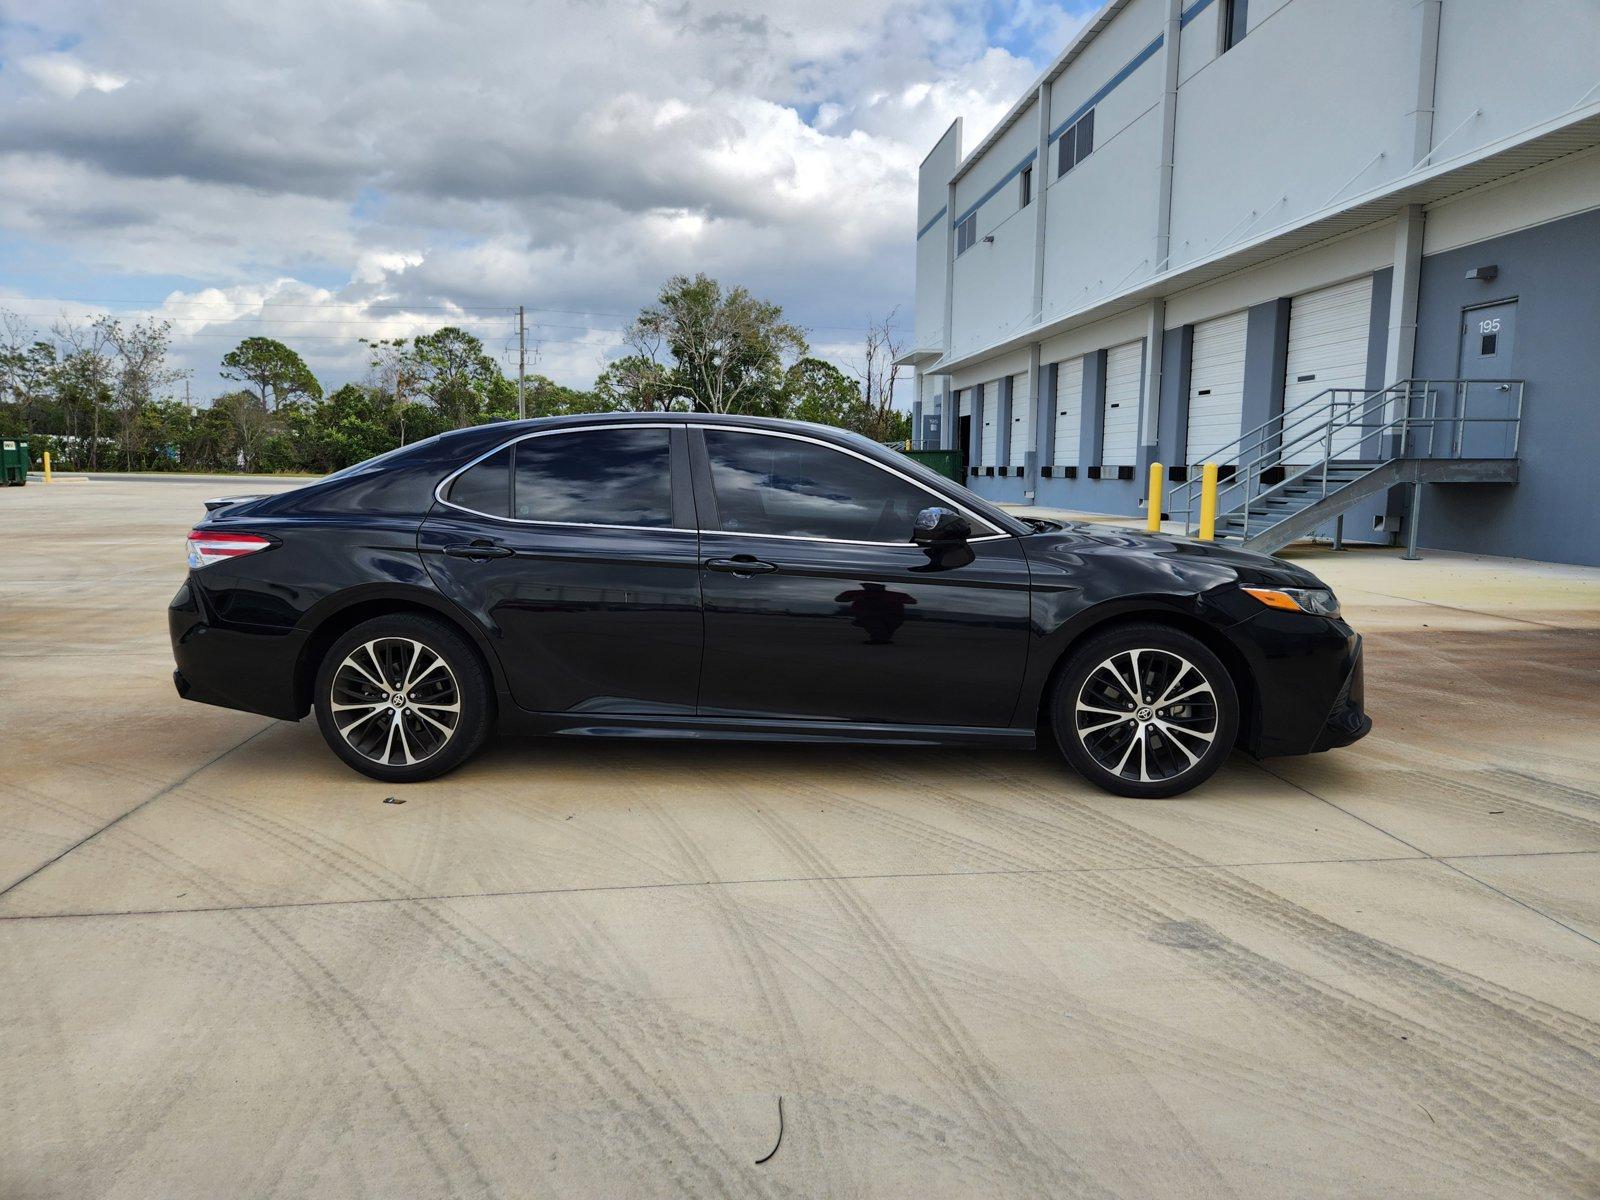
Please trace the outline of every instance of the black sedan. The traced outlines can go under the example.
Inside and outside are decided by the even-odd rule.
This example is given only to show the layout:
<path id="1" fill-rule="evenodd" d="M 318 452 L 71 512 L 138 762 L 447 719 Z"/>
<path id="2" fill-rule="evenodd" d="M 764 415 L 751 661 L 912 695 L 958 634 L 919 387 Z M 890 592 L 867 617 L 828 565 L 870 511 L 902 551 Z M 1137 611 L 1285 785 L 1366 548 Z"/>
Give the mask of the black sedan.
<path id="1" fill-rule="evenodd" d="M 464 429 L 412 445 L 283 494 L 215 501 L 188 539 L 190 572 L 168 614 L 180 696 L 296 721 L 313 709 L 330 748 L 356 770 L 392 783 L 431 779 L 464 762 L 496 728 L 515 733 L 1031 747 L 1045 730 L 1085 778 L 1121 796 L 1170 797 L 1206 780 L 1235 746 L 1257 756 L 1301 754 L 1349 744 L 1364 735 L 1361 640 L 1341 619 L 1336 598 L 1314 575 L 1285 562 L 1205 543 L 1013 516 L 893 451 L 839 430 L 789 422 L 698 414 L 614 415 L 525 421 Z"/>

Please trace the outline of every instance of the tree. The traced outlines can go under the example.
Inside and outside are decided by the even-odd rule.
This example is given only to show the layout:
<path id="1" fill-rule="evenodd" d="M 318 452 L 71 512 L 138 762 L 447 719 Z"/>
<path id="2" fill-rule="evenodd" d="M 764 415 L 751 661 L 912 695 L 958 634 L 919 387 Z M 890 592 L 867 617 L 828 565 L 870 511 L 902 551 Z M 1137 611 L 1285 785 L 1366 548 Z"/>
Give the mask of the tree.
<path id="1" fill-rule="evenodd" d="M 864 359 L 858 372 L 862 382 L 864 410 L 856 431 L 879 442 L 902 440 L 909 435 L 909 417 L 894 408 L 895 390 L 900 368 L 896 362 L 902 350 L 902 343 L 893 326 L 896 311 L 892 310 L 882 321 L 869 320 L 865 338 Z"/>
<path id="2" fill-rule="evenodd" d="M 245 389 L 218 396 L 212 401 L 211 410 L 220 414 L 225 426 L 227 438 L 223 452 L 234 460 L 229 465 L 246 472 L 255 471 L 262 450 L 274 427 L 273 415 L 262 395 Z"/>
<path id="3" fill-rule="evenodd" d="M 368 383 L 377 395 L 393 405 L 404 404 L 417 388 L 422 376 L 423 368 L 407 338 L 373 339 L 361 338 L 361 343 L 370 349 Z"/>
<path id="4" fill-rule="evenodd" d="M 865 411 L 860 387 L 833 364 L 814 357 L 800 358 L 785 374 L 784 388 L 790 416 L 795 419 L 855 430 L 862 423 Z"/>
<path id="5" fill-rule="evenodd" d="M 58 365 L 55 372 L 54 387 L 62 418 L 61 432 L 74 439 L 82 439 L 87 448 L 79 457 L 79 463 L 91 471 L 99 469 L 102 418 L 110 409 L 113 366 L 105 325 L 102 321 L 75 322 L 63 317 L 52 326 L 52 334 L 57 345 Z"/>
<path id="6" fill-rule="evenodd" d="M 221 376 L 253 386 L 264 409 L 270 412 L 292 399 L 321 400 L 323 393 L 320 384 L 298 353 L 286 345 L 271 338 L 253 336 L 245 339 L 221 359 Z"/>
<path id="7" fill-rule="evenodd" d="M 671 357 L 670 382 L 673 393 L 688 399 L 696 410 L 715 413 L 765 413 L 781 408 L 784 360 L 800 357 L 808 350 L 803 331 L 783 319 L 781 306 L 757 299 L 740 285 L 724 293 L 720 284 L 701 273 L 692 278 L 674 275 L 662 288 L 656 304 L 643 310 L 626 331 L 626 341 L 635 355 L 665 368 L 664 355 Z"/>
<path id="8" fill-rule="evenodd" d="M 458 327 L 448 326 L 411 340 L 410 354 L 417 368 L 419 388 L 455 428 L 471 424 L 477 419 L 491 395 L 495 382 L 503 378 L 498 364 L 484 352 L 482 341 L 474 335 Z"/>
<path id="9" fill-rule="evenodd" d="M 686 405 L 678 396 L 670 369 L 653 358 L 640 354 L 631 354 L 611 362 L 595 381 L 594 394 L 605 411 L 669 411 Z"/>
<path id="10" fill-rule="evenodd" d="M 114 355 L 115 376 L 112 385 L 112 405 L 118 424 L 124 469 L 134 469 L 142 447 L 140 418 L 144 408 L 156 398 L 156 393 L 181 379 L 184 373 L 169 367 L 166 360 L 170 344 L 171 322 L 148 319 L 127 327 L 107 315 L 96 321 Z"/>
<path id="11" fill-rule="evenodd" d="M 16 313 L 0 309 L 0 404 L 8 405 L 13 416 L 8 417 L 21 431 L 31 432 L 52 414 L 55 372 L 58 366 L 55 346 L 37 339 L 35 331 Z"/>

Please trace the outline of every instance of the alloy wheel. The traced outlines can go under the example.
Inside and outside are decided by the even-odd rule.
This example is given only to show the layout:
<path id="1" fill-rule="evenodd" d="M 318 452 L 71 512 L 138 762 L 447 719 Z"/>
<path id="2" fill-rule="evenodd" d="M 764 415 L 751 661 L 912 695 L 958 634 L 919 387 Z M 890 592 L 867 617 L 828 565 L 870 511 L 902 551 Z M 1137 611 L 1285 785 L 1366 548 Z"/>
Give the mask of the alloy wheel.
<path id="1" fill-rule="evenodd" d="M 363 643 L 348 654 L 333 674 L 329 699 L 332 720 L 345 742 L 362 757 L 384 766 L 413 766 L 437 755 L 454 736 L 461 719 L 461 697 L 455 675 L 439 652 L 411 638 L 383 637 Z"/>
<path id="2" fill-rule="evenodd" d="M 1205 675 L 1183 656 L 1165 649 L 1145 648 L 1120 651 L 1101 663 L 1087 675 L 1075 703 L 1074 730 L 1082 746 L 1100 767 L 1115 776 L 1142 784 L 1170 781 L 1196 767 L 1215 741 L 1219 726 L 1217 697 Z"/>

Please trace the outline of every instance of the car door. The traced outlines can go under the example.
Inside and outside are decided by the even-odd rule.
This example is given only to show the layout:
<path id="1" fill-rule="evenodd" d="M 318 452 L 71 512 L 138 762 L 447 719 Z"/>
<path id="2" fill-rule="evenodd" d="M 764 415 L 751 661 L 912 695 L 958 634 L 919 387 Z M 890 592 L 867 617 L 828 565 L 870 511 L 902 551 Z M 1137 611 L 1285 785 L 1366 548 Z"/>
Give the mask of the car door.
<path id="1" fill-rule="evenodd" d="M 529 711 L 688 715 L 694 711 L 702 645 L 697 539 L 684 429 L 665 423 L 631 422 L 533 432 L 466 465 L 440 484 L 437 503 L 419 531 L 419 548 L 435 585 L 476 618 L 494 640 L 516 704 Z"/>
<path id="2" fill-rule="evenodd" d="M 831 720 L 886 724 L 1005 727 L 1012 719 L 1027 652 L 1029 620 L 1028 566 L 1017 539 L 972 516 L 975 538 L 955 550 L 925 550 L 909 543 L 916 512 L 951 501 L 864 455 L 803 434 L 705 425 L 689 434 L 703 535 L 701 542 L 705 638 L 699 705 L 702 716 Z"/>

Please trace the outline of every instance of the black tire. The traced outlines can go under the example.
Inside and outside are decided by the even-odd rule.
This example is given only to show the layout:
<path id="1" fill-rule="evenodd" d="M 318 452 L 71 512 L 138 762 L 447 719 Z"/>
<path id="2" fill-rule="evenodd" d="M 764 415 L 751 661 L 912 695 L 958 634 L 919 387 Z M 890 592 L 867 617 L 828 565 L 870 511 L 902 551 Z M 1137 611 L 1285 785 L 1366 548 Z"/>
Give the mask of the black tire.
<path id="1" fill-rule="evenodd" d="M 1049 718 L 1059 746 L 1073 768 L 1088 781 L 1115 795 L 1138 798 L 1166 798 L 1187 792 L 1212 776 L 1232 750 L 1238 732 L 1239 702 L 1234 684 L 1222 661 L 1198 639 L 1173 627 L 1155 623 L 1122 625 L 1093 637 L 1075 650 L 1059 674 L 1050 695 Z M 1140 695 L 1129 699 L 1136 668 Z M 1182 703 L 1152 703 L 1164 696 L 1182 699 Z"/>
<path id="2" fill-rule="evenodd" d="M 461 634 L 442 621 L 421 614 L 405 613 L 376 617 L 349 630 L 331 646 L 320 664 L 315 684 L 314 704 L 319 727 L 330 748 L 354 770 L 390 784 L 418 782 L 438 777 L 460 765 L 483 745 L 493 726 L 494 702 L 490 677 L 477 653 Z M 399 704 L 392 700 L 408 669 L 417 672 L 412 687 Z"/>

